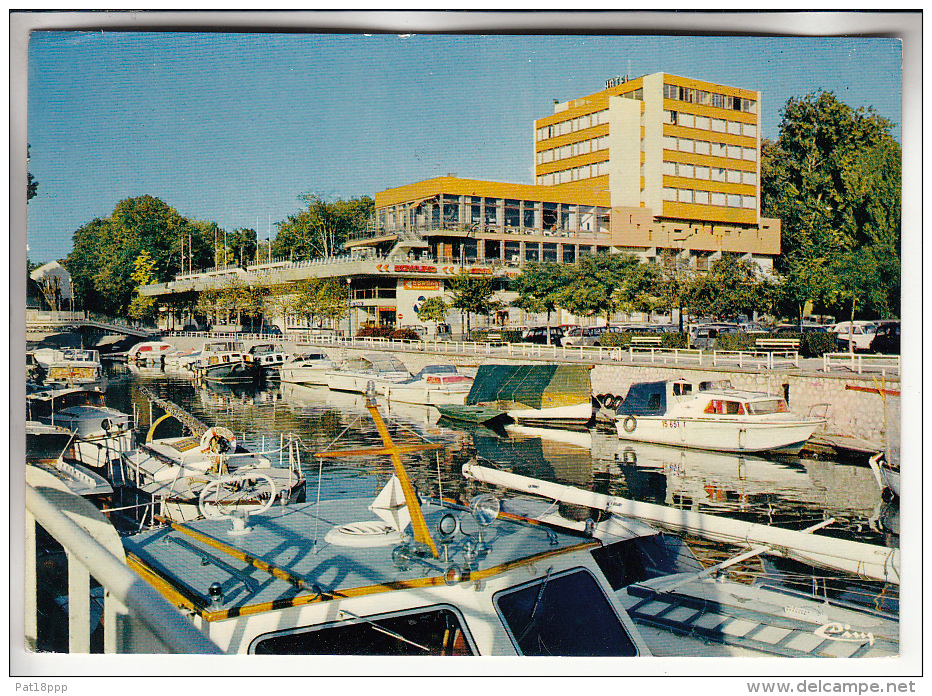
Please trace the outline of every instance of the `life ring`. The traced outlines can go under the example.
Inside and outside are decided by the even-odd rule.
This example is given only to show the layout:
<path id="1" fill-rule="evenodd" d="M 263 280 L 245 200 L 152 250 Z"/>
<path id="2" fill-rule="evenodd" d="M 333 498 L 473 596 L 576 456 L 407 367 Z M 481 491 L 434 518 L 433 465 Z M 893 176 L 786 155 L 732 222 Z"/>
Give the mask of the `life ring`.
<path id="1" fill-rule="evenodd" d="M 233 432 L 227 428 L 223 427 L 211 427 L 201 436 L 200 447 L 202 453 L 224 454 L 235 452 L 237 444 L 235 436 Z"/>
<path id="2" fill-rule="evenodd" d="M 104 418 L 101 422 L 101 427 L 105 432 L 109 433 L 109 432 L 113 426 L 113 424 L 110 418 Z"/>
<path id="3" fill-rule="evenodd" d="M 627 415 L 624 419 L 622 425 L 623 429 L 628 433 L 633 433 L 636 428 L 636 421 L 635 417 L 631 415 Z"/>

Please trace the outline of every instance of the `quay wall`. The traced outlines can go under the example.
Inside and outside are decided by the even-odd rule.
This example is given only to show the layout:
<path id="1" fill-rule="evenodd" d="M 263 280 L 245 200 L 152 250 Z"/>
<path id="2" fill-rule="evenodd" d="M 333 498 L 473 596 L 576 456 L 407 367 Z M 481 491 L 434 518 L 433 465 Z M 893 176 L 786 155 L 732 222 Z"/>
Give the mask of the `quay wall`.
<path id="1" fill-rule="evenodd" d="M 822 432 L 864 440 L 881 449 L 884 443 L 884 409 L 882 396 L 861 389 L 900 391 L 899 378 L 851 374 L 829 374 L 812 370 L 780 369 L 770 370 L 641 364 L 594 364 L 591 377 L 593 393 L 623 395 L 633 382 L 685 378 L 695 381 L 708 380 L 729 380 L 735 388 L 786 395 L 790 410 L 799 415 L 812 415 L 826 418 L 827 422 Z M 510 364 L 534 362 L 553 363 L 554 359 L 525 357 L 454 355 L 415 348 L 409 351 L 400 351 L 394 348 L 390 351 L 413 373 L 430 364 L 455 364 L 466 374 L 474 374 L 479 365 L 488 362 Z M 349 348 L 341 346 L 317 345 L 336 360 L 373 352 L 373 348 Z M 185 336 L 163 338 L 180 349 L 199 348 L 205 339 Z M 310 344 L 276 340 L 283 350 L 290 352 L 306 350 Z M 261 341 L 245 341 L 246 347 Z M 580 362 L 566 360 L 572 365 Z"/>

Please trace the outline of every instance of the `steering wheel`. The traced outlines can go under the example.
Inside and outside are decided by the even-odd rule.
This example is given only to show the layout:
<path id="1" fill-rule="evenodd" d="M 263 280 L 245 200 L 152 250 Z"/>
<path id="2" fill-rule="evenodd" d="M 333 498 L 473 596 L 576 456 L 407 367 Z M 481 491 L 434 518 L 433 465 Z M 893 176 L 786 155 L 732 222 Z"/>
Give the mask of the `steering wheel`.
<path id="1" fill-rule="evenodd" d="M 221 519 L 233 516 L 236 511 L 246 511 L 249 515 L 267 511 L 275 501 L 277 493 L 275 483 L 268 475 L 258 472 L 250 472 L 229 476 L 223 476 L 210 481 L 202 488 L 198 500 L 198 507 L 206 519 Z"/>

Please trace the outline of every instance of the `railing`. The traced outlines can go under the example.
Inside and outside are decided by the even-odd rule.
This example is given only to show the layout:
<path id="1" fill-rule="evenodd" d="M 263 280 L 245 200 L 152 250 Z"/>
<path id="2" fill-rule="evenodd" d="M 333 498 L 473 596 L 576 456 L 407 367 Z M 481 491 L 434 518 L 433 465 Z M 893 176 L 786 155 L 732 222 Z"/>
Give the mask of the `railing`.
<path id="1" fill-rule="evenodd" d="M 156 652 L 220 654 L 219 648 L 180 614 L 178 610 L 62 510 L 66 506 L 76 518 L 81 518 L 80 506 L 92 507 L 90 503 L 73 494 L 56 491 L 56 496 L 65 498 L 51 502 L 45 494 L 27 483 L 25 501 L 26 505 L 25 548 L 26 555 L 25 592 L 25 640 L 35 649 L 38 639 L 38 622 L 37 525 L 46 530 L 66 550 L 68 569 L 68 591 L 69 653 L 89 653 L 91 648 L 90 578 L 94 577 L 105 589 L 103 620 L 105 653 Z"/>
<path id="2" fill-rule="evenodd" d="M 736 365 L 740 367 L 754 367 L 772 369 L 781 366 L 791 366 L 800 367 L 799 352 L 794 350 L 780 351 L 724 351 L 714 350 L 712 354 L 712 366 L 725 365 Z"/>
<path id="3" fill-rule="evenodd" d="M 885 376 L 888 370 L 895 371 L 896 376 L 900 376 L 901 364 L 901 357 L 897 355 L 864 354 L 849 352 L 844 353 L 829 353 L 823 354 L 823 372 L 830 372 L 833 366 L 845 367 L 858 374 L 862 374 L 866 366 L 871 371 L 878 370 Z"/>
<path id="4" fill-rule="evenodd" d="M 45 323 L 62 324 L 78 322 L 93 322 L 153 332 L 157 332 L 158 328 L 153 325 L 142 322 L 120 318 L 116 318 L 94 312 L 82 311 L 46 311 L 27 309 L 26 316 L 27 323 Z"/>

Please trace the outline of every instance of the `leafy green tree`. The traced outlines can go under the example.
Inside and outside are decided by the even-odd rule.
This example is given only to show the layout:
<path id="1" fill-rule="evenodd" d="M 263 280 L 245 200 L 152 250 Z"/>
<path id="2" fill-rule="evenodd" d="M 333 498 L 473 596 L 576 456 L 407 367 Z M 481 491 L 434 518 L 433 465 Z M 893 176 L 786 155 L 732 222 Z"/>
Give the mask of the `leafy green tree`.
<path id="1" fill-rule="evenodd" d="M 510 303 L 514 306 L 527 312 L 538 313 L 547 312 L 547 343 L 551 344 L 550 328 L 551 313 L 561 306 L 560 301 L 563 291 L 570 279 L 571 273 L 569 266 L 550 262 L 539 263 L 531 262 L 525 266 L 521 274 L 511 281 L 511 289 L 518 293 L 518 297 Z"/>
<path id="2" fill-rule="evenodd" d="M 128 316 L 142 320 L 150 320 L 155 318 L 157 313 L 157 306 L 156 297 L 139 295 L 139 287 L 152 283 L 155 263 L 149 252 L 142 250 L 134 261 L 134 269 L 130 278 L 135 285 L 135 293 L 128 307 Z"/>
<path id="3" fill-rule="evenodd" d="M 305 318 L 309 324 L 313 324 L 317 317 L 327 318 L 332 321 L 341 319 L 347 312 L 346 289 L 338 279 L 330 278 L 326 279 L 310 278 L 297 282 L 293 288 L 288 307 L 289 312 Z"/>
<path id="4" fill-rule="evenodd" d="M 418 310 L 418 316 L 421 321 L 430 322 L 434 322 L 435 326 L 435 336 L 437 332 L 437 324 L 445 321 L 449 310 L 449 306 L 441 296 L 437 295 L 427 298 Z"/>
<path id="5" fill-rule="evenodd" d="M 337 255 L 344 242 L 357 232 L 364 231 L 374 210 L 374 201 L 368 197 L 355 198 L 347 201 L 340 199 L 332 203 L 318 195 L 309 193 L 298 197 L 307 205 L 306 209 L 290 216 L 283 222 L 278 224 L 279 229 L 272 247 L 274 256 L 303 260 Z"/>
<path id="6" fill-rule="evenodd" d="M 577 316 L 589 316 L 604 315 L 608 324 L 613 314 L 619 310 L 619 303 L 625 301 L 631 288 L 628 284 L 629 274 L 641 274 L 640 263 L 637 257 L 631 254 L 601 254 L 583 257 L 572 269 L 569 280 L 558 294 L 557 301 L 559 305 Z"/>
<path id="7" fill-rule="evenodd" d="M 466 319 L 464 341 L 466 336 L 471 334 L 471 314 L 478 314 L 487 315 L 501 307 L 502 303 L 493 299 L 495 288 L 495 282 L 493 278 L 488 276 L 475 276 L 461 269 L 460 273 L 446 281 L 446 287 L 452 294 L 451 307 L 458 309 L 465 314 Z"/>
<path id="8" fill-rule="evenodd" d="M 851 109 L 828 91 L 790 99 L 783 109 L 778 141 L 762 143 L 761 164 L 762 214 L 782 219 L 783 257 L 778 260 L 780 272 L 797 274 L 806 260 L 830 270 L 845 267 L 844 256 L 855 252 L 870 262 L 877 279 L 884 278 L 884 285 L 853 283 L 857 278 L 848 278 L 848 288 L 859 288 L 861 309 L 867 315 L 885 315 L 899 306 L 900 288 L 900 245 L 901 149 L 890 133 L 893 125 L 870 108 Z M 844 304 L 842 294 L 825 294 Z M 795 293 L 801 288 L 796 282 L 790 286 Z"/>
<path id="9" fill-rule="evenodd" d="M 698 314 L 706 314 L 718 317 L 728 317 L 743 313 L 751 316 L 767 304 L 762 290 L 760 272 L 756 263 L 731 256 L 725 256 L 714 263 L 709 273 L 696 275 L 687 291 L 689 308 Z"/>
<path id="10" fill-rule="evenodd" d="M 38 182 L 30 172 L 27 172 L 27 202 L 37 195 Z M 27 142 L 27 163 L 30 159 L 30 146 Z"/>

